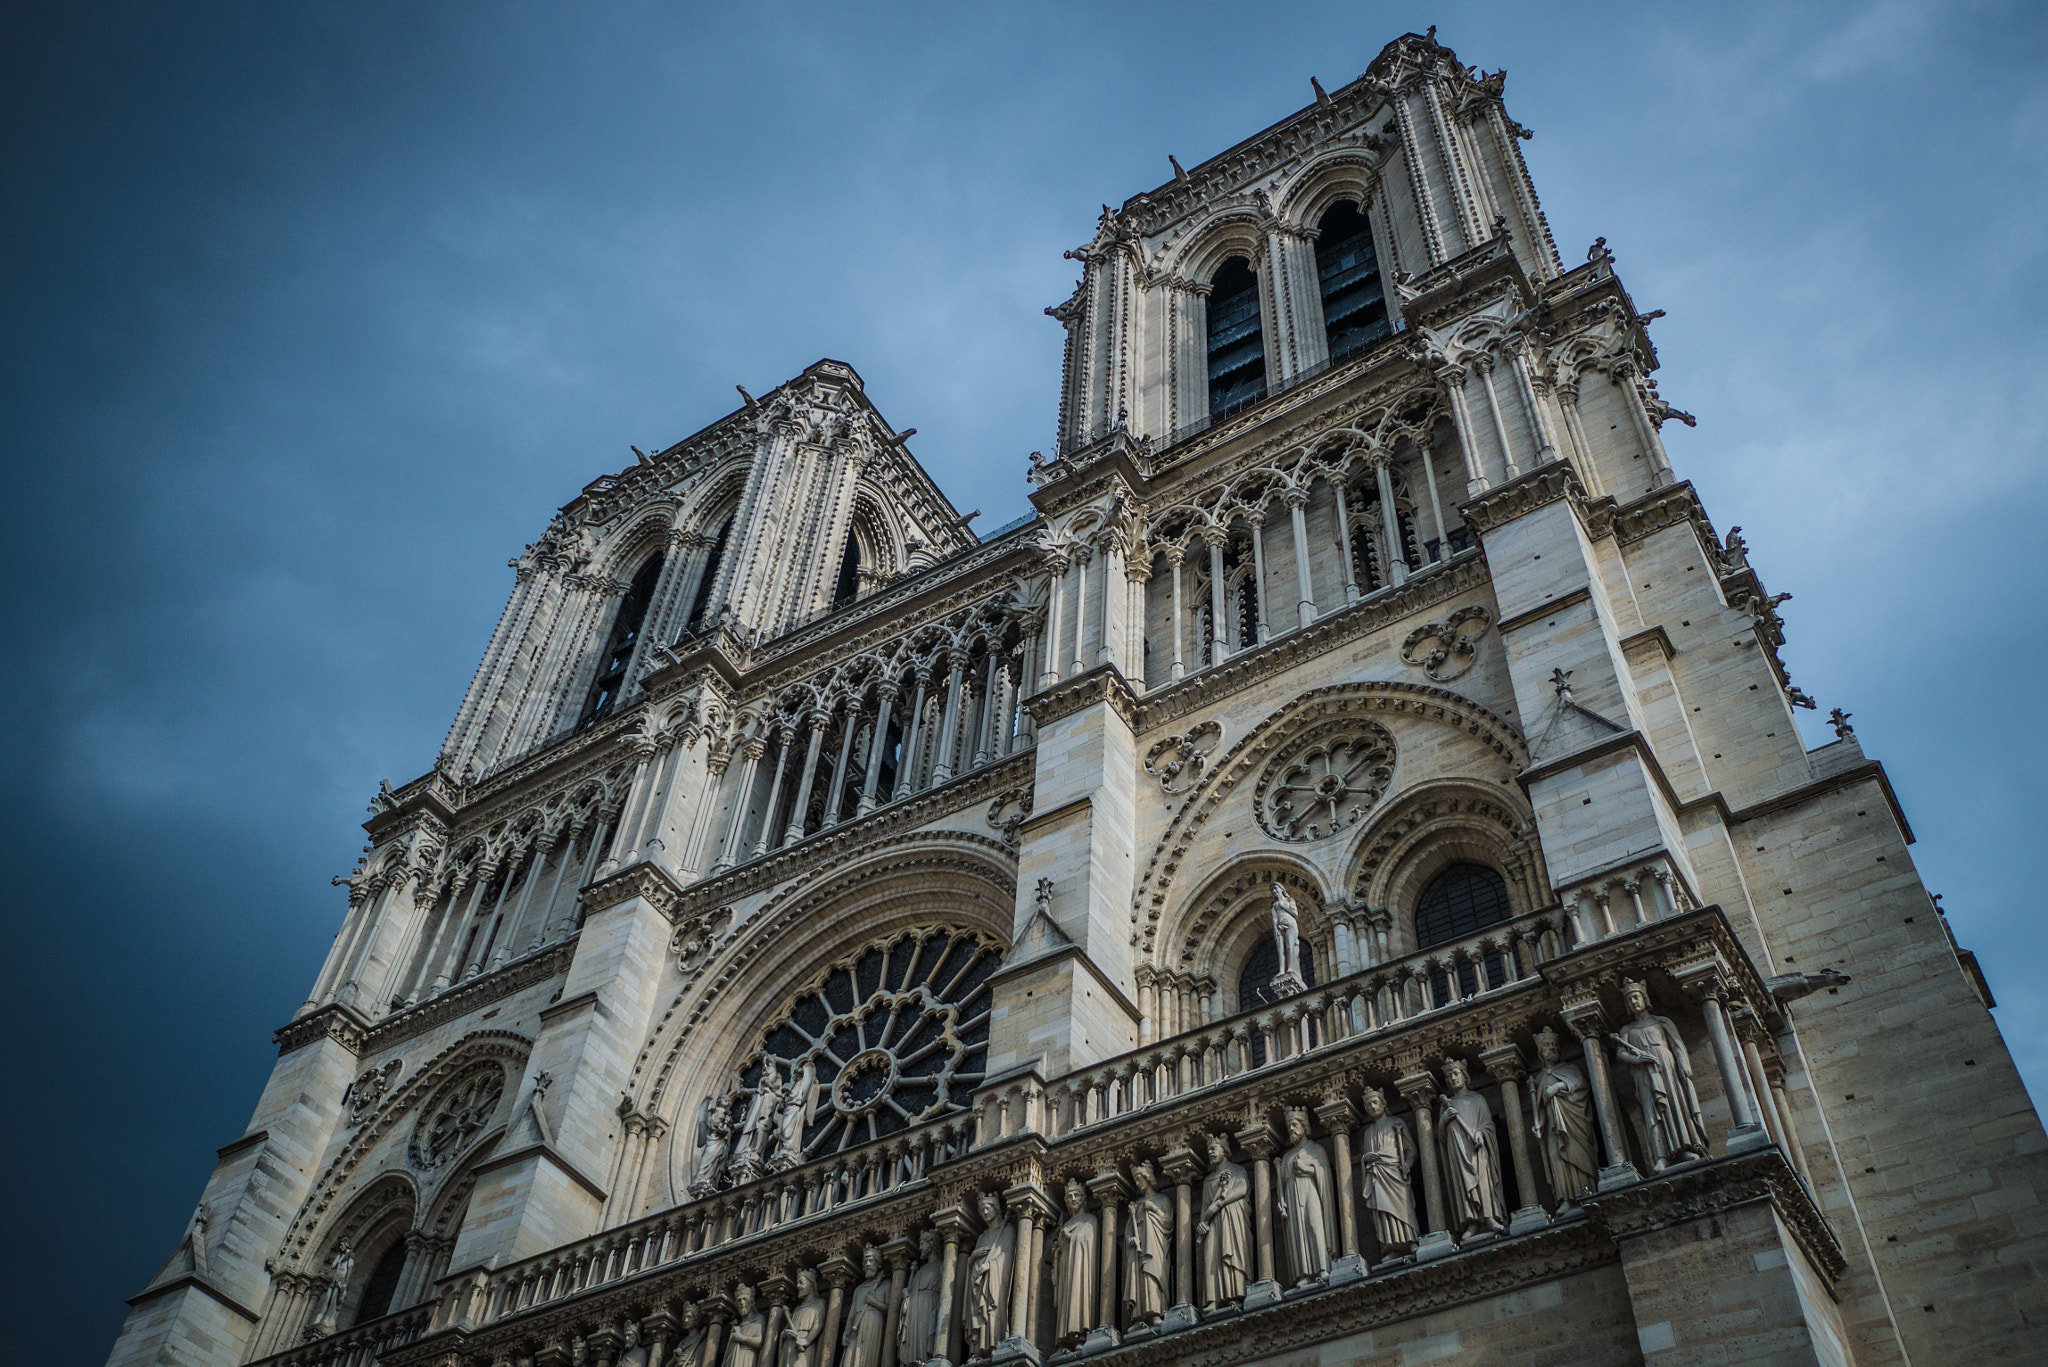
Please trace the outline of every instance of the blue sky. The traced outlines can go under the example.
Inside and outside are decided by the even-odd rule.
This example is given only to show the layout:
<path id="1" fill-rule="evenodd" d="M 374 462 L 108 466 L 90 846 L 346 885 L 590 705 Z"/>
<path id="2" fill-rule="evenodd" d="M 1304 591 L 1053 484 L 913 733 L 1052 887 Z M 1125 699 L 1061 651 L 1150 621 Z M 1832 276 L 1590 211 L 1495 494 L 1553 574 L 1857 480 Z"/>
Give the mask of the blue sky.
<path id="1" fill-rule="evenodd" d="M 0 967 L 12 1068 L 9 1349 L 41 1364 L 100 1362 L 131 1296 L 174 1244 L 218 1148 L 239 1135 L 274 1054 L 268 1036 L 303 996 L 345 904 L 328 877 L 351 867 L 368 794 L 429 765 L 512 582 L 505 563 L 584 482 L 695 429 L 824 354 L 850 361 L 954 501 L 992 526 L 1024 511 L 1024 456 L 1052 442 L 1061 333 L 1041 310 L 1065 297 L 1098 210 L 1198 162 L 1359 74 L 1386 40 L 1433 23 L 1467 63 L 1503 68 L 1540 194 L 1567 260 L 1604 235 L 1661 348 L 1663 393 L 1702 422 L 1666 438 L 1722 528 L 1739 523 L 1788 620 L 1792 674 L 1885 762 L 1920 841 L 1914 855 L 1999 994 L 1998 1018 L 2037 1095 L 2048 1082 L 2048 935 L 2041 922 L 2042 704 L 2048 164 L 2048 21 L 2029 4 L 1348 4 L 1051 6 L 16 5 L 0 54 L 0 479 L 5 511 L 0 792 L 9 950 Z"/>

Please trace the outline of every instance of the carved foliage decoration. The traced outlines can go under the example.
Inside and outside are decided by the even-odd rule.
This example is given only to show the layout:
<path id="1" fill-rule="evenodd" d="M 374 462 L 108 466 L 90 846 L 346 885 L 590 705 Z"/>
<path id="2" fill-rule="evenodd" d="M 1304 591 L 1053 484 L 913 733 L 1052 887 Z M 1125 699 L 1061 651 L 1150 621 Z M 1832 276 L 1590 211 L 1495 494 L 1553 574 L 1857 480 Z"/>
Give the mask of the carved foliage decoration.
<path id="1" fill-rule="evenodd" d="M 985 1073 L 991 999 L 987 984 L 1004 951 L 992 936 L 963 929 L 925 927 L 875 941 L 829 968 L 766 1028 L 759 1053 L 741 1067 L 734 1116 L 744 1116 L 744 1099 L 760 1086 L 765 1065 L 772 1061 L 785 1079 L 814 1069 L 819 1103 L 802 1136 L 803 1156 L 814 1157 L 887 1135 L 966 1103 Z"/>
<path id="2" fill-rule="evenodd" d="M 1190 790 L 1199 782 L 1207 764 L 1208 757 L 1221 742 L 1224 734 L 1222 724 L 1215 719 L 1200 723 L 1186 732 L 1169 736 L 1156 743 L 1148 752 L 1145 759 L 1145 772 L 1157 778 L 1164 793 L 1176 795 Z"/>
<path id="3" fill-rule="evenodd" d="M 1401 656 L 1408 664 L 1422 668 L 1433 681 L 1446 682 L 1460 677 L 1471 668 L 1476 659 L 1477 642 L 1486 635 L 1492 624 L 1491 614 L 1483 605 L 1473 604 L 1457 609 L 1441 622 L 1430 622 L 1416 628 L 1402 641 Z"/>
<path id="4" fill-rule="evenodd" d="M 1268 834 L 1279 840 L 1302 842 L 1323 839 L 1355 825 L 1371 811 L 1392 780 L 1396 756 L 1394 737 L 1382 724 L 1361 718 L 1346 718 L 1312 728 L 1282 749 L 1268 765 L 1255 793 L 1257 819 Z"/>
<path id="5" fill-rule="evenodd" d="M 424 1108 L 408 1149 L 412 1165 L 423 1171 L 434 1171 L 459 1156 L 488 1125 L 501 1103 L 506 1084 L 505 1070 L 495 1062 L 486 1062 L 456 1078 Z"/>

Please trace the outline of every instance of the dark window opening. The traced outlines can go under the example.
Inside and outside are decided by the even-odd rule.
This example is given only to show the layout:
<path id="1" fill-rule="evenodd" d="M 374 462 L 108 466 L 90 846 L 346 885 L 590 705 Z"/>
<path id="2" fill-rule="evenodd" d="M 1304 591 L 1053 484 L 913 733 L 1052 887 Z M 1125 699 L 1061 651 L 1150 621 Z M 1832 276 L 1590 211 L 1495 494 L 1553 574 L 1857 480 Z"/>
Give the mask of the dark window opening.
<path id="1" fill-rule="evenodd" d="M 686 621 L 686 633 L 694 635 L 704 629 L 706 612 L 726 547 L 732 519 L 728 519 L 718 532 L 704 566 Z"/>
<path id="2" fill-rule="evenodd" d="M 1240 1011 L 1253 1010 L 1272 1001 L 1270 987 L 1279 970 L 1279 951 L 1274 937 L 1267 933 L 1255 946 L 1239 975 L 1237 1004 Z M 1317 984 L 1314 947 L 1304 939 L 1299 946 L 1301 975 L 1310 988 Z M 1253 1066 L 1263 1066 L 1266 1060 L 1265 1044 L 1260 1031 L 1254 1030 L 1251 1036 Z"/>
<path id="3" fill-rule="evenodd" d="M 1375 549 L 1376 539 L 1372 529 L 1368 524 L 1360 523 L 1352 527 L 1352 549 L 1354 577 L 1362 592 L 1373 592 L 1382 586 L 1382 577 Z"/>
<path id="4" fill-rule="evenodd" d="M 1207 304 L 1207 349 L 1210 416 L 1221 416 L 1265 397 L 1267 383 L 1257 279 L 1244 258 L 1232 257 L 1216 272 Z"/>
<path id="5" fill-rule="evenodd" d="M 351 1327 L 382 1317 L 389 1312 L 406 1260 L 406 1240 L 401 1236 L 390 1243 L 371 1271 L 355 1313 Z"/>
<path id="6" fill-rule="evenodd" d="M 1512 912 L 1503 878 L 1492 869 L 1473 863 L 1456 863 L 1443 870 L 1426 886 L 1416 904 L 1417 945 L 1423 949 L 1472 934 L 1487 926 L 1511 919 Z M 1489 949 L 1483 953 L 1484 982 L 1479 981 L 1481 965 L 1465 959 L 1458 964 L 1458 997 L 1467 997 L 1487 988 L 1502 986 L 1507 980 L 1507 965 L 1498 951 Z M 1430 991 L 1433 1003 L 1444 1006 L 1451 999 L 1448 975 L 1440 968 L 1430 975 Z"/>
<path id="7" fill-rule="evenodd" d="M 832 605 L 834 611 L 853 603 L 858 598 L 861 563 L 861 554 L 856 536 L 849 531 L 839 570 Z"/>
<path id="8" fill-rule="evenodd" d="M 597 676 L 579 724 L 587 726 L 612 711 L 627 683 L 626 675 L 663 563 L 663 556 L 658 552 L 648 560 L 635 575 L 617 611 Z"/>
<path id="9" fill-rule="evenodd" d="M 1332 360 L 1347 356 L 1389 335 L 1391 331 L 1368 220 L 1353 202 L 1345 201 L 1331 207 L 1320 221 L 1316 252 L 1329 353 Z"/>

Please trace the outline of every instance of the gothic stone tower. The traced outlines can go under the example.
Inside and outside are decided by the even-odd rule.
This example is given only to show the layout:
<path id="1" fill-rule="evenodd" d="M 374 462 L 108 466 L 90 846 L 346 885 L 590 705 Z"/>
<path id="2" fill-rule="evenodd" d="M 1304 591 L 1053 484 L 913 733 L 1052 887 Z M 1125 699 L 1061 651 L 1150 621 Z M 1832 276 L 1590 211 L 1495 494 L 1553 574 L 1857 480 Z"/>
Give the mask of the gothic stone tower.
<path id="1" fill-rule="evenodd" d="M 1974 972 L 1918 879 L 1892 787 L 1852 734 L 1804 749 L 1773 595 L 1666 460 L 1652 344 L 1604 249 L 1567 268 L 1552 242 L 1502 100 L 1503 82 L 1408 34 L 1351 84 L 1102 217 L 1068 301 L 1058 449 L 1031 462 L 1033 516 L 976 539 L 842 364 L 826 360 L 693 436 L 581 491 L 514 564 L 517 586 L 434 767 L 374 802 L 343 925 L 244 1134 L 224 1146 L 185 1239 L 138 1297 L 110 1363 L 333 1367 L 945 1367 L 1091 1356 L 1106 1363 L 1411 1360 L 1884 1364 L 2042 1361 L 2048 1150 Z"/>

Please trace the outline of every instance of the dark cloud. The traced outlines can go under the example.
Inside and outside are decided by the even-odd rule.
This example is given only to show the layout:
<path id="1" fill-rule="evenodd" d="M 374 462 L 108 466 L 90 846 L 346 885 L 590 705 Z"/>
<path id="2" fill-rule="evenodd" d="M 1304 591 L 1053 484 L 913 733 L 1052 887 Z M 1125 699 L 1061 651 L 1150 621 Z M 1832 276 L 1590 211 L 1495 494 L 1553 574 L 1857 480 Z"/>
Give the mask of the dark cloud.
<path id="1" fill-rule="evenodd" d="M 1961 938 L 1980 947 L 2029 1079 L 2048 1079 L 2048 943 L 2024 851 L 2042 801 L 2043 339 L 2048 63 L 2039 11 L 2018 5 L 1620 7 L 1366 5 L 1045 7 L 340 5 L 16 6 L 0 60 L 5 556 L 0 767 L 9 912 L 4 995 L 20 1081 L 8 1109 L 10 1349 L 24 1362 L 100 1362 L 131 1295 L 172 1247 L 218 1146 L 235 1138 L 343 907 L 327 877 L 350 866 L 367 793 L 428 765 L 511 584 L 504 564 L 585 481 L 696 428 L 823 354 L 851 361 L 955 501 L 995 524 L 1023 510 L 1023 456 L 1051 441 L 1061 339 L 1041 308 L 1064 297 L 1096 212 L 1235 142 L 1358 73 L 1387 38 L 1436 21 L 1467 61 L 1503 67 L 1549 216 L 1569 254 L 1604 233 L 1643 308 L 1661 307 L 1665 393 L 1704 421 L 1671 443 L 1722 525 L 1742 523 L 1771 586 L 1792 591 L 1790 666 L 1888 764 Z"/>

